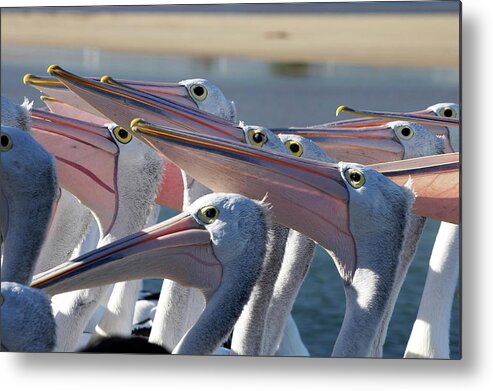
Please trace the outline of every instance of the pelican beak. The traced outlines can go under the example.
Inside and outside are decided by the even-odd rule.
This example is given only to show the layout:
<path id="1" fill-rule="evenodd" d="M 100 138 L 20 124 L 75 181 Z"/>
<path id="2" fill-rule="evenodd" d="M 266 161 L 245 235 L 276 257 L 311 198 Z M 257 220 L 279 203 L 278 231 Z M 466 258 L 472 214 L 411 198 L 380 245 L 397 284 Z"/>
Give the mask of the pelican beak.
<path id="1" fill-rule="evenodd" d="M 108 123 L 108 119 L 91 114 L 61 102 L 54 98 L 43 96 L 41 98 L 51 112 L 64 116 L 63 121 L 69 128 L 60 127 L 59 131 L 63 133 L 64 130 L 73 131 L 78 132 L 78 128 L 91 130 L 94 132 L 100 132 L 105 136 L 108 130 L 101 128 Z M 183 202 L 183 182 L 181 170 L 173 163 L 161 155 L 163 166 L 163 175 L 160 189 L 158 192 L 155 202 L 162 206 L 180 211 L 182 210 Z M 61 117 L 48 115 L 44 112 L 40 112 L 34 111 L 42 116 L 44 115 L 45 120 L 47 115 L 55 124 L 61 120 Z M 34 135 L 41 130 L 38 128 L 34 128 Z M 75 121 L 71 118 L 76 118 L 81 121 Z M 83 133 L 80 137 L 84 137 Z M 49 124 L 55 126 L 54 124 Z"/>
<path id="2" fill-rule="evenodd" d="M 175 101 L 173 94 L 164 98 L 164 94 L 156 95 L 145 92 L 120 83 L 102 83 L 78 76 L 64 70 L 55 64 L 48 68 L 48 72 L 60 80 L 72 91 L 112 121 L 127 129 L 132 120 L 138 117 L 155 124 L 188 130 L 213 136 L 226 137 L 234 140 L 245 141 L 243 130 L 231 123 L 217 116 L 207 113 L 189 105 L 180 104 L 181 98 Z"/>
<path id="3" fill-rule="evenodd" d="M 229 192 L 238 193 L 254 199 L 265 199 L 273 206 L 274 219 L 279 223 L 297 230 L 311 238 L 330 251 L 346 284 L 350 282 L 356 268 L 356 252 L 354 239 L 349 227 L 349 213 L 348 208 L 349 196 L 338 165 L 334 164 L 320 165 L 316 162 L 300 158 L 296 158 L 279 153 L 266 151 L 243 143 L 228 141 L 184 131 L 159 127 L 159 133 L 154 130 L 157 126 L 140 126 L 139 121 L 135 121 L 132 130 L 137 136 L 143 138 L 180 167 L 188 174 L 216 192 Z"/>
<path id="4" fill-rule="evenodd" d="M 197 104 L 191 97 L 186 87 L 178 83 L 164 83 L 128 80 L 114 80 L 111 76 L 105 75 L 100 80 L 100 82 L 109 84 L 126 89 L 134 89 L 165 98 L 170 100 L 175 103 L 195 108 L 197 108 Z"/>
<path id="5" fill-rule="evenodd" d="M 44 111 L 32 109 L 32 133 L 35 139 L 49 152 L 55 156 L 57 164 L 57 173 L 60 185 L 72 193 L 97 216 L 101 232 L 105 235 L 109 232 L 114 222 L 118 211 L 117 168 L 117 161 L 119 150 L 109 133 L 108 129 L 81 121 Z"/>
<path id="6" fill-rule="evenodd" d="M 53 97 L 42 95 L 40 98 L 49 110 L 54 113 L 70 118 L 75 118 L 81 121 L 88 122 L 95 125 L 102 126 L 110 122 L 107 118 L 96 115 L 86 111 L 84 111 L 59 100 Z"/>
<path id="7" fill-rule="evenodd" d="M 32 287 L 42 289 L 48 294 L 53 295 L 74 290 L 83 289 L 125 281 L 149 278 L 164 278 L 171 279 L 185 286 L 191 286 L 201 289 L 214 291 L 221 283 L 223 267 L 221 263 L 214 254 L 209 232 L 188 213 L 184 212 L 175 217 L 88 253 L 74 260 L 67 262 L 34 277 Z"/>
<path id="8" fill-rule="evenodd" d="M 422 111 L 403 113 L 394 112 L 376 111 L 358 110 L 345 106 L 339 106 L 335 113 L 338 115 L 342 112 L 346 112 L 357 115 L 363 116 L 366 118 L 362 121 L 368 121 L 372 118 L 375 119 L 400 120 L 418 123 L 424 125 L 436 136 L 445 137 L 445 153 L 455 152 L 451 142 L 449 134 L 449 127 L 460 127 L 460 121 L 456 118 L 451 118 L 438 116 L 432 111 L 427 109 Z"/>
<path id="9" fill-rule="evenodd" d="M 412 188 L 416 195 L 415 202 L 413 208 L 414 213 L 438 220 L 458 224 L 460 223 L 459 175 L 460 167 L 460 157 L 459 153 L 448 153 L 450 154 L 437 155 L 373 165 L 371 167 L 382 173 L 399 185 L 404 185 L 410 178 L 412 181 Z"/>
<path id="10" fill-rule="evenodd" d="M 450 118 L 437 116 L 433 113 L 427 112 L 413 112 L 407 113 L 391 112 L 379 111 L 359 110 L 351 108 L 347 106 L 339 106 L 336 111 L 336 115 L 338 115 L 342 112 L 345 112 L 365 117 L 382 118 L 394 121 L 396 120 L 400 120 L 418 123 L 425 125 L 431 125 L 447 127 L 452 126 L 456 127 L 460 125 L 460 121 L 455 118 Z"/>
<path id="11" fill-rule="evenodd" d="M 401 160 L 404 155 L 404 149 L 391 127 L 385 124 L 378 126 L 370 126 L 351 128 L 294 128 L 286 129 L 278 133 L 294 134 L 309 138 L 315 142 L 331 156 L 339 161 L 354 162 L 362 164 L 371 164 L 389 161 Z"/>
<path id="12" fill-rule="evenodd" d="M 44 95 L 58 100 L 81 110 L 95 115 L 100 117 L 103 115 L 71 91 L 60 81 L 54 78 L 44 78 L 32 75 L 33 74 L 26 74 L 23 79 L 24 84 L 32 86 Z"/>

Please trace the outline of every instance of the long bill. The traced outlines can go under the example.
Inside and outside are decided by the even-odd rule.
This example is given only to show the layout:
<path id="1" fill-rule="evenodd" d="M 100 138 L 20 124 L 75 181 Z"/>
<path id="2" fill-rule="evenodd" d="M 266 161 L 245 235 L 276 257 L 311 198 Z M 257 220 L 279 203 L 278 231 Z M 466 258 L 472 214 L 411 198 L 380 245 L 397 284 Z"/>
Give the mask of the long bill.
<path id="1" fill-rule="evenodd" d="M 297 230 L 310 237 L 331 252 L 341 275 L 346 282 L 350 282 L 356 267 L 356 253 L 354 239 L 349 227 L 348 192 L 337 164 L 322 164 L 312 161 L 267 151 L 244 144 L 172 129 L 150 129 L 146 126 L 140 128 L 137 120 L 132 129 L 138 137 L 143 138 L 194 178 L 213 190 L 219 192 L 234 192 L 256 199 L 265 198 L 272 206 L 275 220 L 281 224 Z"/>
<path id="2" fill-rule="evenodd" d="M 41 110 L 32 109 L 32 132 L 35 139 L 49 152 L 55 156 L 57 167 L 57 173 L 60 185 L 75 195 L 85 205 L 94 212 L 99 223 L 101 232 L 106 235 L 114 224 L 118 210 L 117 163 L 119 150 L 106 128 Z"/>
<path id="3" fill-rule="evenodd" d="M 456 224 L 460 224 L 460 195 L 459 191 L 460 185 L 460 154 L 456 152 L 447 154 L 430 156 L 400 161 L 383 163 L 370 166 L 385 175 L 399 185 L 404 185 L 410 178 L 413 183 L 412 187 L 416 195 L 413 211 L 418 214 L 431 218 Z"/>
<path id="4" fill-rule="evenodd" d="M 59 101 L 55 98 L 42 96 L 41 98 L 46 105 L 53 114 L 40 110 L 33 110 L 35 117 L 47 120 L 59 125 L 55 131 L 62 135 L 66 132 L 71 134 L 74 132 L 79 134 L 79 137 L 84 137 L 84 133 L 80 134 L 85 131 L 100 133 L 107 136 L 107 129 L 101 127 L 109 123 L 109 119 L 89 113 Z M 181 170 L 173 163 L 160 153 L 163 165 L 162 181 L 155 202 L 160 205 L 169 208 L 181 211 L 183 207 L 183 197 L 184 185 Z M 107 166 L 94 166 L 96 177 L 100 170 L 104 170 L 108 168 Z M 33 130 L 35 135 L 41 130 L 39 126 Z M 44 138 L 38 135 L 38 141 L 43 142 Z M 63 143 L 56 147 L 63 149 Z M 85 192 L 91 188 L 84 188 Z M 50 144 L 44 147 L 51 148 Z M 90 144 L 92 140 L 86 140 Z"/>
<path id="5" fill-rule="evenodd" d="M 386 124 L 375 126 L 369 126 L 354 128 L 299 128 L 275 129 L 275 133 L 294 134 L 308 138 L 315 142 L 331 156 L 339 161 L 354 162 L 362 164 L 372 164 L 403 159 L 405 151 L 402 145 L 398 140 L 393 129 Z"/>
<path id="6" fill-rule="evenodd" d="M 34 277 L 31 287 L 42 289 L 48 294 L 53 295 L 74 290 L 83 289 L 124 281 L 148 278 L 164 278 L 171 279 L 183 285 L 214 291 L 221 283 L 223 267 L 221 263 L 214 254 L 211 243 L 210 233 L 188 213 L 184 212 L 175 217 L 88 253 L 74 260 L 67 262 Z"/>
<path id="7" fill-rule="evenodd" d="M 186 129 L 214 136 L 227 137 L 241 141 L 245 141 L 242 129 L 219 117 L 198 109 L 189 105 L 181 104 L 181 98 L 177 99 L 172 94 L 168 96 L 151 94 L 120 83 L 97 82 L 68 72 L 56 65 L 48 67 L 48 72 L 66 85 L 70 90 L 105 116 L 124 128 L 128 128 L 133 118 L 142 118 L 150 122 L 164 126 Z"/>

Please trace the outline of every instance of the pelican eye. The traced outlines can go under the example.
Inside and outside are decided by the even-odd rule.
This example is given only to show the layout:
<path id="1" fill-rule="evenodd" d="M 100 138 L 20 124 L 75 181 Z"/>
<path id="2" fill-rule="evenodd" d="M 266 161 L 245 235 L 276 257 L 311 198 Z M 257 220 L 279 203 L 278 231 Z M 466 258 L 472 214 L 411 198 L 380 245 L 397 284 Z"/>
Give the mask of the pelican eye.
<path id="1" fill-rule="evenodd" d="M 351 186 L 357 189 L 362 187 L 365 183 L 365 179 L 364 175 L 360 170 L 352 168 L 349 168 L 344 172 L 346 180 L 348 181 Z"/>
<path id="2" fill-rule="evenodd" d="M 260 129 L 252 129 L 248 131 L 248 137 L 250 141 L 250 143 L 254 146 L 260 147 L 264 145 L 267 141 L 268 139 L 266 134 Z"/>
<path id="3" fill-rule="evenodd" d="M 414 131 L 411 127 L 407 126 L 401 126 L 396 129 L 397 134 L 401 139 L 406 140 L 410 140 L 414 135 Z"/>
<path id="4" fill-rule="evenodd" d="M 190 90 L 191 90 L 192 95 L 196 100 L 201 101 L 205 100 L 208 94 L 207 90 L 204 86 L 196 84 L 194 85 L 192 85 Z"/>
<path id="5" fill-rule="evenodd" d="M 214 222 L 218 217 L 219 215 L 219 211 L 216 207 L 212 206 L 208 206 L 201 208 L 198 213 L 198 216 L 201 221 L 206 224 L 210 224 Z"/>
<path id="6" fill-rule="evenodd" d="M 303 154 L 303 148 L 301 144 L 299 142 L 291 140 L 287 140 L 289 141 L 285 142 L 285 145 L 292 155 L 299 157 Z"/>
<path id="7" fill-rule="evenodd" d="M 6 134 L 1 134 L 0 139 L 0 150 L 1 152 L 5 152 L 11 149 L 13 145 L 12 139 Z"/>
<path id="8" fill-rule="evenodd" d="M 132 136 L 128 131 L 123 128 L 119 126 L 118 126 L 113 129 L 113 133 L 116 139 L 123 144 L 126 144 L 130 142 L 132 138 Z"/>
<path id="9" fill-rule="evenodd" d="M 451 118 L 456 118 L 457 116 L 457 115 L 456 111 L 452 108 L 448 106 L 441 109 L 440 108 L 439 115 L 441 116 Z"/>

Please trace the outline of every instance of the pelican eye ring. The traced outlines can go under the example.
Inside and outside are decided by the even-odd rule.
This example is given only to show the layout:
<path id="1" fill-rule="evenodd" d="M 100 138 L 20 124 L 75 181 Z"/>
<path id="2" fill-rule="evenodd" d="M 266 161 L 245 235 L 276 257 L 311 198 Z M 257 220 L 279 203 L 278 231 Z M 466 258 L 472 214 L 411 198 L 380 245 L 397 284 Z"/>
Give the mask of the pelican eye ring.
<path id="1" fill-rule="evenodd" d="M 130 142 L 132 138 L 132 136 L 128 131 L 123 128 L 119 126 L 118 126 L 113 129 L 113 133 L 116 139 L 123 144 L 126 144 Z"/>
<path id="2" fill-rule="evenodd" d="M 401 126 L 396 129 L 398 137 L 404 140 L 410 140 L 414 135 L 414 130 L 409 126 Z"/>
<path id="3" fill-rule="evenodd" d="M 363 173 L 360 170 L 352 168 L 348 168 L 344 173 L 346 179 L 353 188 L 358 189 L 362 187 L 365 183 L 365 177 Z"/>
<path id="4" fill-rule="evenodd" d="M 440 108 L 439 115 L 441 116 L 449 118 L 456 118 L 457 116 L 457 114 L 455 110 L 451 107 L 448 106 L 441 109 Z"/>
<path id="5" fill-rule="evenodd" d="M 284 144 L 288 150 L 294 156 L 299 156 L 303 155 L 303 147 L 298 141 L 290 140 L 289 140 L 284 143 Z"/>
<path id="6" fill-rule="evenodd" d="M 193 84 L 190 89 L 192 95 L 196 100 L 201 101 L 205 100 L 208 94 L 208 93 L 207 89 L 203 86 L 198 84 Z"/>
<path id="7" fill-rule="evenodd" d="M 266 134 L 260 129 L 252 129 L 248 131 L 248 137 L 250 141 L 250 143 L 254 146 L 260 147 L 264 145 L 267 141 L 268 139 Z"/>
<path id="8" fill-rule="evenodd" d="M 210 224 L 212 223 L 218 218 L 219 214 L 219 210 L 214 206 L 208 206 L 201 208 L 198 213 L 198 216 L 201 221 L 206 224 Z"/>
<path id="9" fill-rule="evenodd" d="M 0 137 L 0 150 L 1 152 L 5 152 L 11 149 L 13 145 L 13 143 L 11 137 L 8 135 L 3 133 Z"/>

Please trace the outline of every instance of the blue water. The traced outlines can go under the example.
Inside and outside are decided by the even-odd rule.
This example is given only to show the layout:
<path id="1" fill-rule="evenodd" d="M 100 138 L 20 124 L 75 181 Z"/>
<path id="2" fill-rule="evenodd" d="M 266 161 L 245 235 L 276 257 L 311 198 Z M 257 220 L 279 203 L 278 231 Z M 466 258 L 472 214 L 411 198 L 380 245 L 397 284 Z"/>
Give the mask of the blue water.
<path id="1" fill-rule="evenodd" d="M 2 45 L 1 92 L 18 102 L 25 96 L 36 100 L 35 106 L 41 106 L 38 91 L 21 84 L 24 73 L 46 75 L 46 68 L 54 62 L 75 73 L 88 76 L 101 76 L 106 73 L 116 78 L 169 81 L 200 77 L 209 79 L 221 87 L 225 94 L 236 102 L 239 118 L 247 123 L 273 127 L 315 124 L 335 120 L 335 108 L 343 103 L 354 107 L 393 110 L 417 110 L 438 102 L 459 102 L 459 74 L 457 69 L 424 69 L 378 68 L 327 63 L 312 64 L 294 63 L 273 63 L 225 58 L 199 59 L 158 55 L 139 56 L 120 53 L 103 52 L 95 49 L 15 48 Z M 312 355 L 329 356 L 344 316 L 344 291 L 333 262 L 325 251 L 318 249 L 313 263 L 294 307 L 293 314 L 305 343 Z M 428 221 L 415 258 L 401 292 L 390 325 L 384 350 L 384 357 L 402 357 L 417 311 L 426 275 L 427 264 L 438 226 L 436 221 Z M 451 327 L 451 350 L 453 358 L 458 358 L 460 349 L 460 324 L 459 297 L 457 293 L 454 303 Z M 146 286 L 156 290 L 160 289 L 159 281 L 150 281 Z M 164 218 L 174 212 L 163 210 L 160 217 Z"/>

